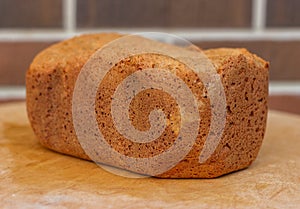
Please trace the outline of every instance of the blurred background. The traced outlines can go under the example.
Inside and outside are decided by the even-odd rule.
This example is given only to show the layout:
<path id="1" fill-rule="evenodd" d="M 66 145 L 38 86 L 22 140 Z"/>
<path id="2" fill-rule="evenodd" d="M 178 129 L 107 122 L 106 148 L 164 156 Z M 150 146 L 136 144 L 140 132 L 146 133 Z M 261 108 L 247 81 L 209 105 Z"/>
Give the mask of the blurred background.
<path id="1" fill-rule="evenodd" d="M 116 31 L 121 33 L 150 32 L 165 32 L 175 34 L 187 39 L 202 48 L 223 47 L 244 47 L 271 62 L 270 79 L 270 108 L 287 111 L 300 114 L 300 0 L 294 0 L 25 0 L 0 0 L 0 101 L 7 101 L 25 99 L 25 73 L 30 63 L 36 54 L 46 47 L 58 41 L 83 33 Z"/>

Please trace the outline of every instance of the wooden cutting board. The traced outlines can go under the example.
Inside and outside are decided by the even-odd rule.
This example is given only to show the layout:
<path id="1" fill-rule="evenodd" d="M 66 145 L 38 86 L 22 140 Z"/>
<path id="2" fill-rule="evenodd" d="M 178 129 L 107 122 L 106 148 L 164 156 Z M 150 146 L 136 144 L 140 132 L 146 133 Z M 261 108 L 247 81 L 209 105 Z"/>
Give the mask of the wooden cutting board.
<path id="1" fill-rule="evenodd" d="M 0 208 L 137 208 L 278 208 L 300 208 L 300 116 L 278 112 L 270 111 L 268 121 L 267 131 L 263 146 L 255 163 L 248 169 L 215 179 L 185 179 L 171 180 L 151 178 L 134 179 L 117 176 L 105 171 L 94 163 L 59 154 L 46 149 L 39 145 L 31 129 L 26 116 L 25 103 L 11 103 L 0 106 L 0 154 L 1 158 L 0 171 Z"/>

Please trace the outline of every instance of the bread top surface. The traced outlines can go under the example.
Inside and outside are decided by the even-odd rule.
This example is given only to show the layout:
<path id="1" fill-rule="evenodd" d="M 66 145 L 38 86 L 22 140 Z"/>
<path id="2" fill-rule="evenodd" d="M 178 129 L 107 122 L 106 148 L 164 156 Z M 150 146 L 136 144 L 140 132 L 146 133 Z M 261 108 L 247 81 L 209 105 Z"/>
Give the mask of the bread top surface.
<path id="1" fill-rule="evenodd" d="M 88 34 L 77 36 L 73 38 L 57 43 L 47 48 L 38 54 L 34 59 L 30 67 L 30 70 L 47 71 L 51 70 L 58 67 L 59 68 L 65 69 L 70 63 L 74 64 L 75 63 L 81 64 L 83 65 L 93 53 L 106 44 L 122 36 L 121 34 L 111 33 L 103 33 L 101 34 Z"/>
<path id="2" fill-rule="evenodd" d="M 99 49 L 110 42 L 116 39 L 123 37 L 125 35 L 114 33 L 102 33 L 100 34 L 88 34 L 77 36 L 73 38 L 60 42 L 49 47 L 38 54 L 34 59 L 31 65 L 29 70 L 34 71 L 36 70 L 41 71 L 50 71 L 54 69 L 68 69 L 67 66 L 76 63 L 79 65 L 83 66 L 92 55 Z M 250 53 L 247 49 L 243 48 L 219 48 L 215 49 L 203 50 L 204 54 L 211 60 L 216 68 L 217 70 L 225 62 L 231 57 L 245 56 L 248 60 L 252 60 L 259 67 L 266 69 L 268 68 L 268 62 L 259 57 L 254 54 Z"/>

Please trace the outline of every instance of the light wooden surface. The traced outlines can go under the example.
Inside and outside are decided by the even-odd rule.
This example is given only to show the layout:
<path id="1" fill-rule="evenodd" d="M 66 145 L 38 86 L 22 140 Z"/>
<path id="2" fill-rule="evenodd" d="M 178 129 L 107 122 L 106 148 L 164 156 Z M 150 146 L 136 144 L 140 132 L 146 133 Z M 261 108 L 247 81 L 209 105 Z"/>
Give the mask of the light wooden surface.
<path id="1" fill-rule="evenodd" d="M 269 116 L 266 137 L 258 158 L 250 168 L 220 178 L 207 180 L 197 179 L 166 180 L 153 178 L 133 179 L 117 176 L 107 172 L 93 163 L 56 153 L 41 147 L 35 138 L 27 120 L 25 107 L 25 103 L 9 103 L 0 105 L 0 154 L 1 158 L 0 169 L 0 208 L 130 208 L 258 208 L 300 208 L 300 116 L 270 111 Z"/>

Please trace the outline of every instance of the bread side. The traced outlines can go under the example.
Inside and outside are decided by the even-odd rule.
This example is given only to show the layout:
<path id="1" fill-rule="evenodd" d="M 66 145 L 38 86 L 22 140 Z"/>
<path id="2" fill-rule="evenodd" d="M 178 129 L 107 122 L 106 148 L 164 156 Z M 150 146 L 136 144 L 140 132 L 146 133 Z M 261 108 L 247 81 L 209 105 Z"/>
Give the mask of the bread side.
<path id="1" fill-rule="evenodd" d="M 199 164 L 196 156 L 200 154 L 202 140 L 205 142 L 206 134 L 202 134 L 202 139 L 197 142 L 193 149 L 189 154 L 184 161 L 174 168 L 162 175 L 164 177 L 174 177 L 174 175 L 179 178 L 184 177 L 198 177 L 209 178 L 219 176 L 248 167 L 254 161 L 257 156 L 262 143 L 265 131 L 267 116 L 268 77 L 268 63 L 255 55 L 251 54 L 245 49 L 235 49 L 222 48 L 218 49 L 213 49 L 204 51 L 208 58 L 212 61 L 221 77 L 225 92 L 227 105 L 226 120 L 226 124 L 221 141 L 214 153 L 207 162 L 203 164 Z M 209 123 L 204 125 L 209 126 Z"/>
<path id="2" fill-rule="evenodd" d="M 174 72 L 188 85 L 202 105 L 199 109 L 201 121 L 196 142 L 189 154 L 176 167 L 158 176 L 165 178 L 213 178 L 234 171 L 242 169 L 250 165 L 256 157 L 262 142 L 265 129 L 267 113 L 268 78 L 268 63 L 244 49 L 213 49 L 204 51 L 206 55 L 212 62 L 220 75 L 226 96 L 227 104 L 226 124 L 221 141 L 214 153 L 205 163 L 199 165 L 199 155 L 206 139 L 210 124 L 210 102 L 206 90 L 201 82 L 192 71 L 180 62 L 161 55 L 139 55 L 124 60 L 113 67 L 108 75 L 116 78 L 113 83 L 106 79 L 99 87 L 97 98 L 109 97 L 108 87 L 112 91 L 122 78 L 131 72 L 156 65 Z M 89 159 L 80 145 L 75 133 L 72 121 L 72 96 L 75 83 L 81 69 L 92 54 L 99 48 L 110 41 L 121 36 L 117 34 L 97 34 L 78 37 L 57 44 L 43 51 L 35 58 L 26 75 L 27 97 L 27 105 L 28 115 L 34 131 L 41 144 L 55 151 L 85 159 Z M 100 127 L 108 127 L 104 131 L 109 137 L 111 146 L 119 152 L 129 156 L 146 157 L 160 153 L 167 148 L 172 145 L 178 123 L 176 106 L 172 98 L 166 98 L 159 105 L 164 106 L 167 113 L 172 113 L 169 119 L 173 125 L 168 131 L 165 137 L 160 138 L 148 146 L 141 146 L 122 139 L 121 143 L 114 138 L 116 133 L 109 125 L 109 115 L 104 116 L 98 113 L 97 121 Z M 131 116 L 134 125 L 141 130 L 146 129 L 148 124 L 143 116 L 145 112 L 149 112 L 152 106 L 159 101 L 162 92 L 152 91 L 141 95 L 133 103 Z M 96 99 L 96 112 L 110 112 L 104 108 L 108 106 L 103 99 Z M 120 74 L 122 69 L 126 69 L 125 75 Z M 140 103 L 148 104 L 148 107 L 144 105 L 142 110 Z M 134 156 L 138 153 L 146 156 Z M 142 150 L 137 152 L 137 147 Z M 106 91 L 100 90 L 105 87 Z M 147 99 L 146 94 L 151 96 Z"/>
<path id="3" fill-rule="evenodd" d="M 26 99 L 28 116 L 34 131 L 41 144 L 55 151 L 85 159 L 89 158 L 82 149 L 75 134 L 72 122 L 71 107 L 72 97 L 74 85 L 80 70 L 92 54 L 98 49 L 113 40 L 122 36 L 118 34 L 92 34 L 90 35 L 84 35 L 67 40 L 53 45 L 41 52 L 35 57 L 28 70 L 26 76 Z"/>

